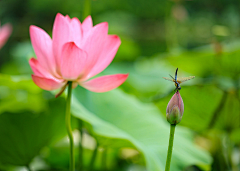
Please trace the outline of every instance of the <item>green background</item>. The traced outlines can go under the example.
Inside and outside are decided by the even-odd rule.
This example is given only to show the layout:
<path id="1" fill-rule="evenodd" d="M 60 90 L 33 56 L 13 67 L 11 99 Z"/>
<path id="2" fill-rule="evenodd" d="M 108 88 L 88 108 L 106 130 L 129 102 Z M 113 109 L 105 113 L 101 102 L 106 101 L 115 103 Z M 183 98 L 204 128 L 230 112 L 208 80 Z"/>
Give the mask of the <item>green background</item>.
<path id="1" fill-rule="evenodd" d="M 163 171 L 165 165 L 170 127 L 165 118 L 167 105 L 174 92 L 174 83 L 162 79 L 174 74 L 178 67 L 178 77 L 195 76 L 194 79 L 181 84 L 182 89 L 180 93 L 184 103 L 184 112 L 182 121 L 176 128 L 176 136 L 174 142 L 173 157 L 171 165 L 171 171 L 189 171 L 209 170 L 220 171 L 238 171 L 240 167 L 240 52 L 240 2 L 236 0 L 197 1 L 165 0 L 161 1 L 157 0 L 92 0 L 91 5 L 91 13 L 94 25 L 105 21 L 109 22 L 109 34 L 115 34 L 119 36 L 122 42 L 117 54 L 112 63 L 101 75 L 120 73 L 130 73 L 127 81 L 117 89 L 106 93 L 92 93 L 78 86 L 74 91 L 72 107 L 72 126 L 74 130 L 76 145 L 76 161 L 78 161 L 78 150 L 77 145 L 79 140 L 78 119 L 84 120 L 84 151 L 83 170 L 88 170 L 90 161 L 96 142 L 99 146 L 96 160 L 93 168 L 97 170 L 142 171 Z M 49 92 L 41 90 L 32 82 L 31 77 L 32 72 L 28 62 L 30 58 L 35 56 L 29 37 L 29 25 L 35 25 L 43 29 L 51 36 L 54 19 L 57 13 L 79 18 L 83 22 L 84 1 L 74 0 L 67 1 L 59 0 L 0 0 L 0 24 L 11 23 L 13 27 L 13 31 L 8 41 L 0 50 L 0 170 L 17 171 L 29 166 L 34 170 L 68 170 L 69 156 L 69 150 L 64 120 L 65 102 L 64 95 L 56 99 L 53 95 L 58 92 Z"/>

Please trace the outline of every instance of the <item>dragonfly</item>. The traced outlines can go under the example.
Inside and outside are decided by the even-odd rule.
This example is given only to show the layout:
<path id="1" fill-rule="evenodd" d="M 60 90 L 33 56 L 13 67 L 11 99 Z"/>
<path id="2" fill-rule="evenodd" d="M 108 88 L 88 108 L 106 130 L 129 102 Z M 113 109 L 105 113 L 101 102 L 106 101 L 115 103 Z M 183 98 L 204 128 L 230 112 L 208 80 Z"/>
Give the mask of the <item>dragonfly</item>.
<path id="1" fill-rule="evenodd" d="M 180 84 L 184 82 L 194 78 L 195 76 L 184 77 L 182 78 L 177 78 L 177 75 L 178 69 L 177 67 L 175 74 L 175 78 L 169 74 L 171 78 L 166 77 L 162 77 L 165 79 L 171 81 L 175 83 L 176 89 L 174 90 L 181 90 Z"/>

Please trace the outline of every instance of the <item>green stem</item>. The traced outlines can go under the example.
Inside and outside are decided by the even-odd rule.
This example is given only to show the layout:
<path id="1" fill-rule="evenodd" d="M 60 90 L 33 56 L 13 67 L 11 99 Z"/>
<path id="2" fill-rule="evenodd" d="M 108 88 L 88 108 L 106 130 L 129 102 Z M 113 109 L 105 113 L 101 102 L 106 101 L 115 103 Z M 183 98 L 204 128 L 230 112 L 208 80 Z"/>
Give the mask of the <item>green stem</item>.
<path id="1" fill-rule="evenodd" d="M 171 1 L 166 1 L 165 10 L 165 20 L 166 40 L 166 44 L 168 52 L 171 52 L 172 50 L 173 49 L 179 47 L 179 42 L 177 34 L 177 28 L 178 26 L 176 20 L 172 16 L 171 12 L 173 7 L 177 4 L 177 2 Z"/>
<path id="2" fill-rule="evenodd" d="M 68 83 L 68 92 L 66 104 L 66 114 L 65 119 L 67 131 L 70 143 L 70 171 L 74 171 L 75 169 L 74 148 L 74 144 L 72 131 L 71 124 L 71 116 L 70 109 L 71 101 L 72 87 L 72 83 L 70 80 Z"/>
<path id="3" fill-rule="evenodd" d="M 27 170 L 30 171 L 31 171 L 31 169 L 29 165 L 26 165 Z"/>
<path id="4" fill-rule="evenodd" d="M 103 170 L 107 170 L 107 148 L 104 148 L 102 154 L 102 168 Z"/>
<path id="5" fill-rule="evenodd" d="M 225 90 L 222 96 L 221 101 L 220 101 L 218 106 L 215 110 L 209 123 L 208 128 L 209 129 L 213 128 L 215 124 L 219 117 L 220 115 L 221 117 L 220 113 L 222 109 L 223 108 L 225 103 L 227 99 L 227 93 Z"/>
<path id="6" fill-rule="evenodd" d="M 92 156 L 89 167 L 89 171 L 92 171 L 94 167 L 94 163 L 97 155 L 98 147 L 99 146 L 98 143 L 98 141 L 96 145 L 96 146 L 93 152 Z"/>
<path id="7" fill-rule="evenodd" d="M 80 119 L 78 119 L 78 128 L 80 133 L 79 148 L 79 171 L 81 171 L 83 167 L 83 148 L 82 144 L 83 140 L 83 121 Z"/>
<path id="8" fill-rule="evenodd" d="M 170 170 L 170 166 L 172 154 L 173 145 L 174 135 L 176 124 L 171 124 L 170 127 L 170 133 L 169 142 L 168 151 L 167 158 L 166 162 L 165 171 L 169 171 Z"/>
<path id="9" fill-rule="evenodd" d="M 92 14 L 91 13 L 91 0 L 85 0 L 84 3 L 83 17 L 84 20 L 88 15 Z"/>

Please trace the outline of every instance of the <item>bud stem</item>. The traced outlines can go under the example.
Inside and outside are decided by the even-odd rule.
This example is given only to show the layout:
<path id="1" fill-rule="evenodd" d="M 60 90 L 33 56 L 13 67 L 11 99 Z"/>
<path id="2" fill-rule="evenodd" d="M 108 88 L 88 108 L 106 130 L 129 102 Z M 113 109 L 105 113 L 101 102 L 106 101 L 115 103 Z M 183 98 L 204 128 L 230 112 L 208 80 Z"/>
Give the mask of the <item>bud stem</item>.
<path id="1" fill-rule="evenodd" d="M 72 131 L 71 124 L 71 115 L 70 111 L 71 101 L 72 87 L 72 83 L 70 80 L 68 83 L 68 92 L 66 104 L 66 119 L 65 117 L 67 131 L 70 142 L 70 167 L 69 171 L 74 171 L 75 169 L 75 163 L 74 159 L 75 161 L 74 154 L 74 144 Z"/>
<path id="2" fill-rule="evenodd" d="M 170 124 L 170 133 L 169 142 L 168 151 L 167 158 L 166 162 L 165 171 L 169 171 L 170 170 L 170 166 L 172 154 L 173 144 L 174 136 L 176 124 Z"/>

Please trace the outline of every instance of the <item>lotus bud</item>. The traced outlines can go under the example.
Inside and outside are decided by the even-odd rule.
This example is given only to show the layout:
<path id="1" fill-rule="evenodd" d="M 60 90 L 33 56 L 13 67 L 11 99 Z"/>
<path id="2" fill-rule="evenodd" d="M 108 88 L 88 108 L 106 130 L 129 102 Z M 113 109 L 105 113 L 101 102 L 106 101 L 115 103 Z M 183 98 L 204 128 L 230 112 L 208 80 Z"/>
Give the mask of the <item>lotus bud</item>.
<path id="1" fill-rule="evenodd" d="M 183 114 L 184 110 L 184 106 L 183 101 L 179 92 L 178 90 L 172 97 L 168 104 L 166 112 L 167 121 L 171 124 L 177 124 L 181 121 Z"/>

